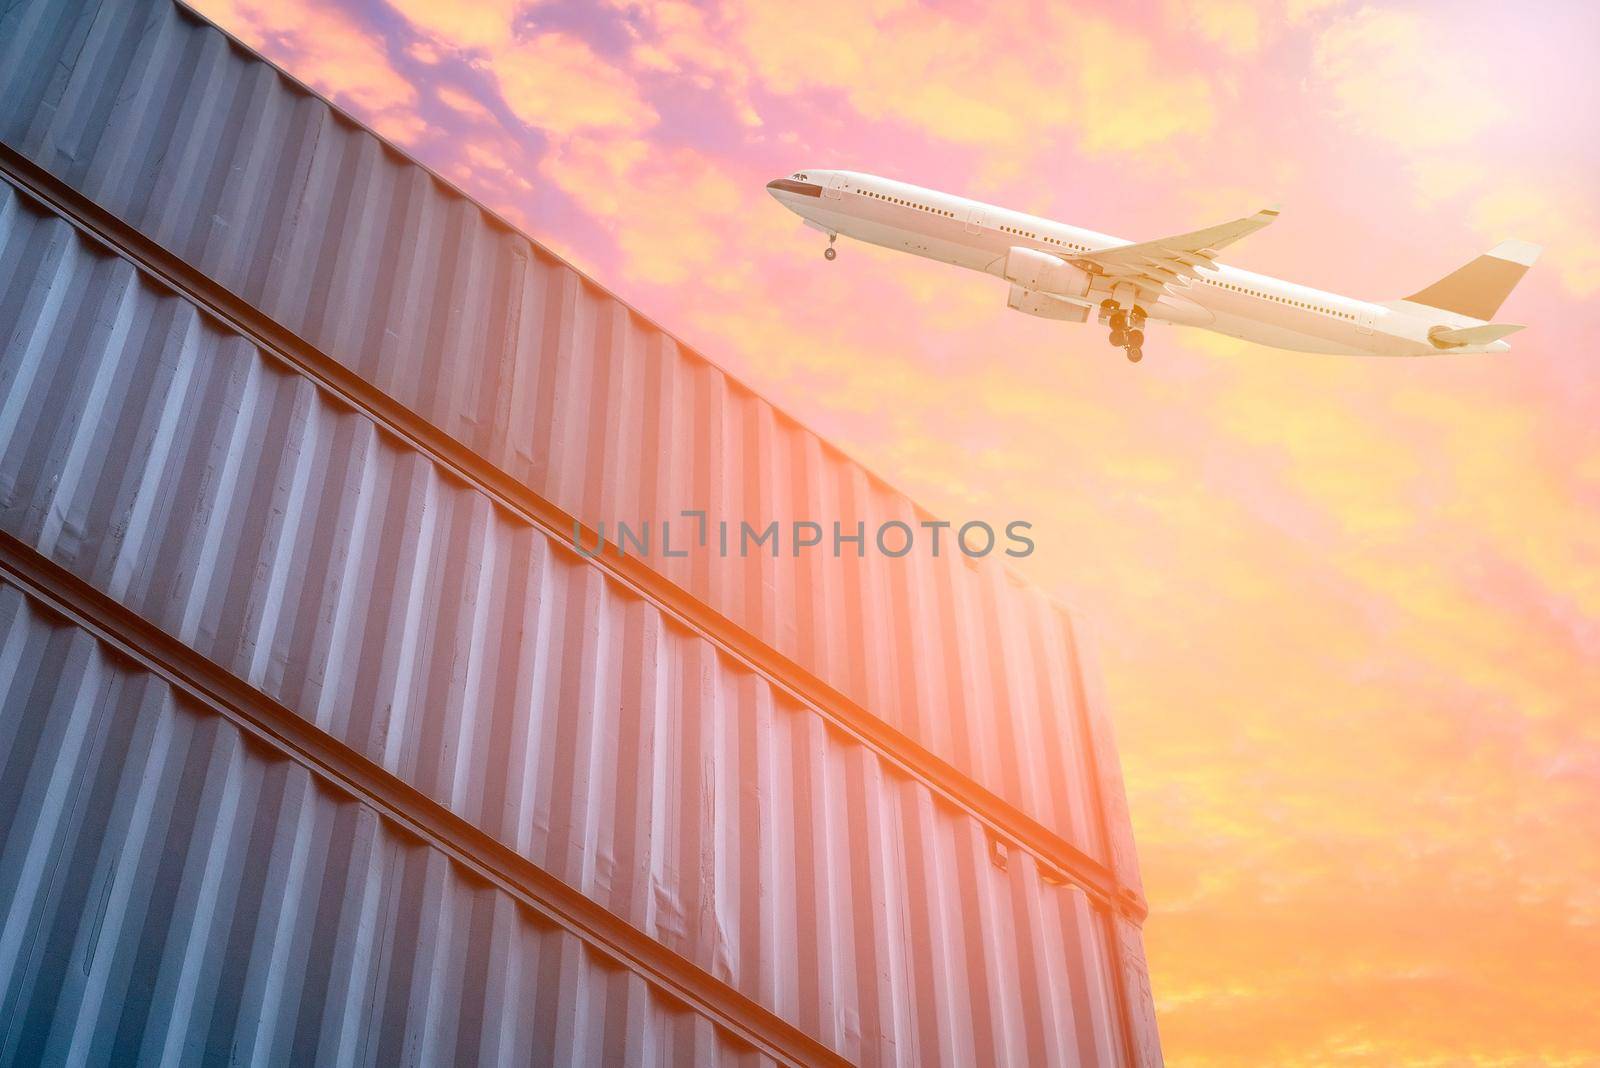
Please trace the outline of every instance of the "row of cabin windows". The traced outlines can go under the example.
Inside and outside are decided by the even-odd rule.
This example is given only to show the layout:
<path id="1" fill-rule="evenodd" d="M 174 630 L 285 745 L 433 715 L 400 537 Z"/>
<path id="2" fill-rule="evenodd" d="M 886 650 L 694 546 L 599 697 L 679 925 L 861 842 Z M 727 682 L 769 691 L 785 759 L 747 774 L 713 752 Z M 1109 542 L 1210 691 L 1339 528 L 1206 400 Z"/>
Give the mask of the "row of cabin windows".
<path id="1" fill-rule="evenodd" d="M 1305 309 L 1319 312 L 1354 321 L 1357 317 L 1351 313 L 1327 308 L 1307 302 L 1293 300 L 1249 289 L 1235 284 L 1211 281 L 1211 285 L 1252 296 Z"/>
<path id="2" fill-rule="evenodd" d="M 943 209 L 929 207 L 918 203 L 869 190 L 863 189 L 859 191 L 864 195 L 902 206 L 907 206 L 951 218 L 957 217 L 954 212 Z M 1040 240 L 1078 251 L 1088 251 L 1085 246 L 1046 236 L 1041 238 L 1039 235 L 1012 227 L 1002 225 L 998 228 L 1005 232 L 1036 240 Z"/>
<path id="3" fill-rule="evenodd" d="M 1354 321 L 1355 317 L 1352 313 L 1326 308 L 1306 302 L 1292 300 L 1252 290 L 1230 283 L 1210 282 L 1215 286 L 1249 295 Z M 864 195 L 903 206 L 908 206 L 954 219 L 955 213 L 942 209 L 928 207 L 917 203 L 868 190 L 860 190 Z M 1002 225 L 997 228 L 1004 232 L 1034 240 L 1040 240 L 1078 251 L 1087 251 L 1087 247 L 1048 236 L 1043 237 L 1011 226 Z"/>
<path id="4" fill-rule="evenodd" d="M 1045 236 L 1042 240 L 1070 249 L 1078 251 L 1088 251 L 1087 246 L 1066 241 L 1056 238 Z"/>
<path id="5" fill-rule="evenodd" d="M 1058 245 L 1070 249 L 1080 251 L 1087 251 L 1087 247 L 1046 235 L 1041 237 L 1040 235 L 1013 227 L 1002 225 L 997 229 L 1014 235 Z"/>
<path id="6" fill-rule="evenodd" d="M 955 213 L 947 210 L 931 207 L 904 199 L 894 197 L 864 189 L 859 191 L 864 195 L 902 206 L 907 206 L 932 213 L 951 218 L 956 218 Z"/>

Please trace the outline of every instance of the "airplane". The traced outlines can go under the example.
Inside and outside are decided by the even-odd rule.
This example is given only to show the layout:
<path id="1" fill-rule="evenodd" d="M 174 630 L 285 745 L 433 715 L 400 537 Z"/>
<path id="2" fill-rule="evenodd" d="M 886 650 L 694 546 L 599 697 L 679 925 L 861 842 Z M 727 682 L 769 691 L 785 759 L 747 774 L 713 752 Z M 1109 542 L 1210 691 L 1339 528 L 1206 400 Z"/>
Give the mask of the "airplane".
<path id="1" fill-rule="evenodd" d="M 1541 247 L 1524 241 L 1506 241 L 1438 281 L 1401 300 L 1378 303 L 1346 297 L 1227 266 L 1215 260 L 1220 250 L 1271 223 L 1279 211 L 1269 207 L 1243 218 L 1172 237 L 1134 243 L 1038 217 L 852 170 L 802 170 L 766 184 L 771 196 L 829 239 L 823 255 L 832 262 L 839 235 L 998 276 L 1011 283 L 1007 306 L 1030 315 L 1082 324 L 1092 312 L 1132 363 L 1141 361 L 1147 320 L 1196 327 L 1286 350 L 1349 355 L 1402 356 L 1508 352 L 1507 336 L 1524 327 L 1491 321 L 1507 296 L 1537 258 Z"/>

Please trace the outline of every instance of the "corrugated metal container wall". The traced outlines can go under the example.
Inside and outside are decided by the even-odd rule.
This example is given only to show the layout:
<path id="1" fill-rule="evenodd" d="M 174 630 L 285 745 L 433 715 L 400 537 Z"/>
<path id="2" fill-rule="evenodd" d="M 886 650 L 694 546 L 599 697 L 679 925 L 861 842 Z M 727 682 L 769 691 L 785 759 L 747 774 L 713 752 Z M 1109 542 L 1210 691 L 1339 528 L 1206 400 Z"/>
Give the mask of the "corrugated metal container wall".
<path id="1" fill-rule="evenodd" d="M 1075 888 L 1048 884 L 1030 862 L 997 868 L 984 827 L 749 672 L 557 543 L 553 543 L 278 366 L 62 223 L 0 186 L 0 374 L 11 386 L 0 420 L 0 527 L 430 795 L 690 959 L 852 1057 L 882 1034 L 886 1061 L 902 1042 L 925 1062 L 959 1063 L 1006 1040 L 1008 1007 L 1024 996 L 1095 1064 L 1111 1059 L 1117 1028 L 1106 925 Z M 996 962 L 968 974 L 963 998 L 931 962 L 989 952 Z M 950 890 L 949 908 L 924 908 L 928 889 Z M 1036 946 L 1052 946 L 1056 970 L 1029 961 Z"/>
<path id="2" fill-rule="evenodd" d="M 713 520 L 863 522 L 920 520 L 914 505 L 596 286 L 263 64 L 244 60 L 217 31 L 170 4 L 128 0 L 76 3 L 33 0 L 7 14 L 0 46 L 0 138 L 591 527 L 705 510 Z M 975 567 L 947 548 L 944 555 L 842 557 L 650 558 L 675 583 L 1063 836 L 1073 837 L 1073 794 L 1087 792 L 1060 748 L 1084 745 L 1082 717 L 1048 690 L 1049 660 L 1068 655 L 1059 645 L 999 638 L 1027 633 L 1043 612 L 999 567 Z"/>
<path id="3" fill-rule="evenodd" d="M 0 141 L 51 171 L 59 220 L 8 158 L 0 209 L 0 530 L 337 739 L 744 997 L 845 1057 L 867 1063 L 1160 1064 L 1137 926 L 1143 907 L 1104 709 L 1086 692 L 1070 619 L 997 567 L 955 560 L 654 560 L 655 579 L 579 556 L 478 469 L 453 463 L 424 426 L 343 393 L 316 360 L 337 360 L 558 506 L 595 524 L 704 508 L 715 518 L 919 518 L 912 506 L 603 291 L 167 0 L 66 4 L 27 0 L 0 13 Z M 757 1056 L 707 1017 L 657 1007 L 638 974 L 570 963 L 557 973 L 496 951 L 524 986 L 493 1001 L 549 996 L 531 974 L 603 992 L 626 988 L 630 1055 Z M 579 1034 L 552 1039 L 429 993 L 390 997 L 375 977 L 371 997 L 429 1020 L 467 1010 L 454 1045 L 412 1046 L 423 1062 L 523 1061 L 501 1039 L 603 1059 Z M 305 358 L 239 326 L 223 303 L 190 289 L 72 198 L 88 196 L 264 314 L 322 350 Z M 50 979 L 56 958 L 0 956 L 2 1008 Z M 27 780 L 40 727 L 0 721 L 0 774 Z M 230 941 L 210 967 L 245 972 L 280 967 L 268 943 Z M 682 611 L 674 589 L 686 589 L 776 653 L 729 646 L 716 619 Z M 377 1009 L 344 1025 L 370 1059 L 396 1026 Z M 302 824 L 258 833 L 303 857 L 328 847 Z M 911 739 L 854 730 L 849 701 L 901 728 Z M 18 827 L 60 821 L 18 792 Z M 0 933 L 0 954 L 36 922 L 31 904 Z M 0 693 L 14 710 L 34 708 L 15 675 Z M 214 918 L 184 915 L 169 922 L 201 939 Z M 520 922 L 510 898 L 494 906 L 493 930 Z M 951 783 L 917 743 L 979 784 Z M 18 837 L 55 856 L 51 829 Z M 144 938 L 130 914 L 106 938 Z M 330 892 L 305 883 L 305 909 Z"/>
<path id="4" fill-rule="evenodd" d="M 7 583 L 0 588 L 0 808 L 19 815 L 0 827 L 0 1065 L 397 1064 L 771 1063 L 625 970 L 606 966 L 574 936 L 548 924 L 296 765 L 253 744 L 228 722 L 187 701 L 160 679 L 127 666 L 85 631 L 52 616 Z"/>

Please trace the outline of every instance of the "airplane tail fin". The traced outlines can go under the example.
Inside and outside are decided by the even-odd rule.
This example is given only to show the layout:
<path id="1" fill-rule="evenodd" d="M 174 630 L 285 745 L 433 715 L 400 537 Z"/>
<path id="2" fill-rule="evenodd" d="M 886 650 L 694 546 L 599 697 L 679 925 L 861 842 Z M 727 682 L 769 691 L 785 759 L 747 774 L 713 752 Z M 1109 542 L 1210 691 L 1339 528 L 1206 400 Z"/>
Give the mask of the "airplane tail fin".
<path id="1" fill-rule="evenodd" d="M 1408 302 L 1463 315 L 1486 322 L 1492 319 L 1508 295 L 1539 256 L 1542 247 L 1525 241 L 1508 240 L 1431 285 L 1404 299 Z"/>

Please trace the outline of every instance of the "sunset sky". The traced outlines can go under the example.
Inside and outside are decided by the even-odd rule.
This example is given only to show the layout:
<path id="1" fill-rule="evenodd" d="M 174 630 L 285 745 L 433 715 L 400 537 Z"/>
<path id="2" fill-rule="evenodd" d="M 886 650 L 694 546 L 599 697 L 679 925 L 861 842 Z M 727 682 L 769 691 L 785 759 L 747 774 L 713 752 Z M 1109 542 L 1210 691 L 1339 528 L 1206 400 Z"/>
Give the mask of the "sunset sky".
<path id="1" fill-rule="evenodd" d="M 939 514 L 1031 520 L 1038 549 L 1021 570 L 1095 622 L 1151 907 L 1146 936 L 1165 1052 L 1173 1066 L 1600 1066 L 1600 242 L 1600 5 L 1483 2 L 1393 5 L 1291 0 L 915 7 L 889 0 L 603 2 L 567 0 L 203 0 L 199 9 L 603 282 Z M 1510 236 L 1547 246 L 1500 318 L 1529 324 L 1508 356 L 1395 361 L 1299 355 L 1155 325 L 1136 368 L 1094 328 L 1011 313 L 1000 281 L 843 241 L 837 262 L 823 262 L 824 239 L 767 197 L 766 180 L 805 167 L 850 167 L 976 197 L 1139 241 L 1282 205 L 1277 222 L 1228 251 L 1227 262 L 1361 297 L 1398 299 Z"/>

